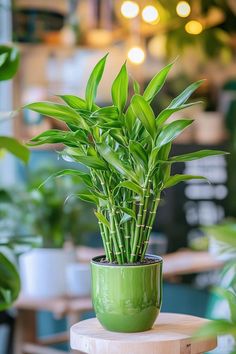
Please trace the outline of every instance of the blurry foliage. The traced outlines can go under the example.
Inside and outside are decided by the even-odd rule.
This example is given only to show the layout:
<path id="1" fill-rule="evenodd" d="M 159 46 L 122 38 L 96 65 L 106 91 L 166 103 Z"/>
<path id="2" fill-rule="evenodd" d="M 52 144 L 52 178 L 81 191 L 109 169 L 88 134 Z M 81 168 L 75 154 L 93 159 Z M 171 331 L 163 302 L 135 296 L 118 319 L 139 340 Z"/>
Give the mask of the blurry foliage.
<path id="1" fill-rule="evenodd" d="M 230 335 L 234 338 L 235 344 L 234 348 L 232 350 L 231 354 L 236 354 L 236 220 L 226 220 L 220 224 L 207 227 L 203 227 L 207 235 L 214 238 L 222 246 L 219 249 L 220 254 L 225 254 L 229 257 L 229 261 L 225 265 L 222 272 L 221 277 L 222 275 L 221 282 L 224 283 L 224 287 L 218 288 L 215 289 L 215 292 L 219 297 L 227 302 L 230 312 L 229 318 L 225 319 L 218 319 L 210 322 L 204 326 L 198 331 L 197 336 L 206 338 L 213 337 L 217 335 Z"/>
<path id="2" fill-rule="evenodd" d="M 26 186 L 18 189 L 5 192 L 10 198 L 3 200 L 0 193 L 0 215 L 4 213 L 4 218 L 0 224 L 0 233 L 4 234 L 4 230 L 7 230 L 8 236 L 16 236 L 26 235 L 34 237 L 41 236 L 43 240 L 43 247 L 63 247 L 64 241 L 70 241 L 74 244 L 79 244 L 85 241 L 86 233 L 97 233 L 97 224 L 92 209 L 84 202 L 79 200 L 75 195 L 84 190 L 77 177 L 71 176 L 67 176 L 55 178 L 53 177 L 46 180 L 49 175 L 55 172 L 55 169 L 49 168 L 44 168 L 30 174 Z"/>
<path id="3" fill-rule="evenodd" d="M 9 240 L 0 238 L 0 311 L 4 310 L 11 306 L 12 302 L 16 300 L 20 291 L 20 278 L 14 263 L 14 258 L 12 258 L 13 254 L 9 252 L 11 247 L 10 248 Z M 19 53 L 17 49 L 13 47 L 8 46 L 0 45 L 0 81 L 8 80 L 12 78 L 15 74 L 18 68 L 19 62 Z M 29 157 L 29 150 L 15 139 L 11 137 L 0 136 L 0 153 L 2 150 L 6 150 L 20 159 L 27 164 Z M 6 199 L 7 195 L 3 193 L 3 194 Z"/>
<path id="4" fill-rule="evenodd" d="M 234 50 L 230 47 L 230 35 L 234 35 L 236 31 L 236 17 L 234 11 L 229 1 L 225 0 L 201 0 L 197 1 L 195 0 L 189 1 L 192 9 L 190 16 L 183 18 L 179 17 L 176 13 L 176 6 L 178 2 L 177 0 L 169 0 L 168 2 L 164 0 L 158 0 L 169 14 L 168 23 L 168 29 L 166 33 L 167 37 L 167 52 L 170 57 L 180 54 L 180 51 L 183 51 L 185 47 L 191 46 L 195 45 L 198 49 L 200 48 L 205 55 L 209 57 L 216 57 L 224 60 L 231 59 Z M 189 34 L 185 30 L 185 24 L 191 20 L 198 20 L 204 24 L 205 21 L 207 25 L 200 34 L 196 35 Z M 223 15 L 223 20 L 211 25 L 208 16 L 212 9 L 216 10 Z"/>

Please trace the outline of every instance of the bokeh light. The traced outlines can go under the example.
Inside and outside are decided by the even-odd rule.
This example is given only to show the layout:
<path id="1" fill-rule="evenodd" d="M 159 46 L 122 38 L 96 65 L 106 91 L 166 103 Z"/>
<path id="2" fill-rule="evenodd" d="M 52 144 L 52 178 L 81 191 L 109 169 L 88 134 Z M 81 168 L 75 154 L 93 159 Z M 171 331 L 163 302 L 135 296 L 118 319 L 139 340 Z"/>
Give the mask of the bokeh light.
<path id="1" fill-rule="evenodd" d="M 145 6 L 142 12 L 142 17 L 145 22 L 154 24 L 158 22 L 159 20 L 159 15 L 158 11 L 154 6 L 150 5 L 149 6 Z"/>
<path id="2" fill-rule="evenodd" d="M 187 33 L 191 34 L 196 35 L 200 34 L 203 30 L 203 26 L 202 25 L 199 21 L 193 20 L 189 21 L 185 26 L 185 29 Z"/>
<path id="3" fill-rule="evenodd" d="M 134 18 L 138 15 L 139 11 L 139 6 L 136 2 L 132 1 L 124 1 L 121 6 L 121 12 L 123 16 L 130 19 Z"/>
<path id="4" fill-rule="evenodd" d="M 184 1 L 180 1 L 180 3 L 179 1 L 176 7 L 176 10 L 177 14 L 181 17 L 188 17 L 191 11 L 191 8 L 188 2 Z"/>
<path id="5" fill-rule="evenodd" d="M 140 47 L 132 47 L 128 52 L 128 57 L 130 61 L 134 64 L 140 64 L 144 61 L 145 57 L 145 53 L 143 49 Z"/>

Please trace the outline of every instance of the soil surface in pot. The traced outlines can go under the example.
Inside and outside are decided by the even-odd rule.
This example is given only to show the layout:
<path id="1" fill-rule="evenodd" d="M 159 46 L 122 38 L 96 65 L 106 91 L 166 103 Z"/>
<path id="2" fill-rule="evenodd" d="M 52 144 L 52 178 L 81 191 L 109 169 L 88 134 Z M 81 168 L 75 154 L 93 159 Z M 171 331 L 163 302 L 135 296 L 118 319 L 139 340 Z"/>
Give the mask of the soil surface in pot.
<path id="1" fill-rule="evenodd" d="M 158 260 L 156 259 L 158 258 L 151 258 L 147 257 L 143 260 L 138 262 L 130 263 L 125 263 L 121 265 L 123 266 L 128 265 L 126 266 L 139 265 L 153 264 L 158 262 L 162 259 Z M 97 257 L 98 258 L 94 261 L 97 263 L 105 264 L 110 265 L 119 265 L 118 262 L 110 262 L 104 257 L 101 258 Z"/>

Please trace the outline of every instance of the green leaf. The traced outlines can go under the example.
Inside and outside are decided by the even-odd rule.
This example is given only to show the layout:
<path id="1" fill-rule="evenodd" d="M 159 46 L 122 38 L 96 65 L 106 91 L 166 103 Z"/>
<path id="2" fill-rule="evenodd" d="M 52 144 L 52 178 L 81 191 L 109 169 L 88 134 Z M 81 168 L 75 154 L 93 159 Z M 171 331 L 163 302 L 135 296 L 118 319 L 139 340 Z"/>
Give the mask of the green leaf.
<path id="1" fill-rule="evenodd" d="M 112 85 L 111 93 L 112 95 L 113 104 L 118 107 L 119 111 L 122 112 L 126 104 L 127 99 L 128 95 L 128 89 L 129 79 L 126 66 L 126 63 L 124 63 L 119 73 L 115 79 Z"/>
<path id="2" fill-rule="evenodd" d="M 76 109 L 81 109 L 86 110 L 87 108 L 87 104 L 85 100 L 81 98 L 74 95 L 58 95 L 58 97 L 59 97 L 71 107 L 71 108 Z"/>
<path id="3" fill-rule="evenodd" d="M 117 108 L 118 107 L 112 106 L 106 106 L 108 107 L 104 107 L 97 110 L 91 115 L 91 118 L 94 118 L 104 120 L 104 121 L 117 120 L 119 116 L 119 112 Z"/>
<path id="4" fill-rule="evenodd" d="M 89 174 L 78 170 L 69 169 L 65 169 L 58 172 L 49 177 L 61 177 L 67 175 L 74 176 L 79 178 L 89 187 L 93 187 L 93 185 L 91 177 Z"/>
<path id="5" fill-rule="evenodd" d="M 135 161 L 140 164 L 146 169 L 148 164 L 148 159 L 147 154 L 145 150 L 141 144 L 135 141 L 131 140 L 129 144 L 129 148 L 131 153 L 133 156 Z"/>
<path id="6" fill-rule="evenodd" d="M 236 228 L 235 223 L 223 223 L 221 224 L 209 226 L 205 226 L 203 229 L 208 235 L 223 243 L 227 244 L 231 250 L 236 248 Z"/>
<path id="7" fill-rule="evenodd" d="M 150 155 L 149 162 L 149 167 L 152 169 L 156 167 L 157 163 L 166 163 L 171 149 L 171 141 L 170 143 L 163 145 L 161 148 L 157 147 L 153 148 Z"/>
<path id="8" fill-rule="evenodd" d="M 176 108 L 179 106 L 184 104 L 192 94 L 205 80 L 200 80 L 190 85 L 179 95 L 174 99 L 173 99 L 168 107 L 169 108 Z"/>
<path id="9" fill-rule="evenodd" d="M 227 300 L 230 310 L 231 317 L 231 321 L 235 323 L 236 325 L 236 295 L 231 291 L 227 289 L 217 287 L 216 289 L 215 287 L 215 293 L 221 297 L 222 298 L 226 300 Z"/>
<path id="10" fill-rule="evenodd" d="M 15 75 L 18 69 L 20 60 L 19 50 L 15 47 L 6 46 L 4 45 L 0 45 L 0 55 L 4 55 L 3 56 L 1 60 L 0 71 L 0 81 L 8 80 L 13 78 Z"/>
<path id="11" fill-rule="evenodd" d="M 113 138 L 116 141 L 121 145 L 124 145 L 122 146 L 126 147 L 126 142 L 122 134 L 121 134 L 119 129 L 110 129 L 109 133 Z"/>
<path id="12" fill-rule="evenodd" d="M 94 203 L 97 205 L 99 205 L 99 198 L 98 198 L 92 194 L 90 193 L 79 193 L 75 195 L 80 198 L 82 200 L 87 202 Z"/>
<path id="13" fill-rule="evenodd" d="M 175 61 L 163 68 L 160 72 L 155 75 L 148 85 L 144 92 L 143 96 L 146 101 L 151 102 L 163 86 L 166 80 L 167 76 Z"/>
<path id="14" fill-rule="evenodd" d="M 134 130 L 136 121 L 136 117 L 132 109 L 132 106 L 130 105 L 127 110 L 125 114 L 125 125 L 130 135 L 132 135 L 132 134 Z"/>
<path id="15" fill-rule="evenodd" d="M 35 137 L 32 138 L 29 143 L 26 144 L 29 146 L 36 146 L 45 144 L 49 144 L 62 143 L 66 145 L 68 141 L 69 145 L 67 146 L 75 146 L 74 137 L 72 132 L 63 131 L 54 129 L 52 129 L 44 132 Z"/>
<path id="16" fill-rule="evenodd" d="M 110 228 L 110 225 L 108 221 L 104 215 L 99 212 L 95 212 L 97 211 L 94 212 L 99 221 L 109 228 Z"/>
<path id="17" fill-rule="evenodd" d="M 177 174 L 173 176 L 171 176 L 169 177 L 164 186 L 164 188 L 169 188 L 181 182 L 194 179 L 206 179 L 206 178 L 202 176 L 192 175 Z"/>
<path id="18" fill-rule="evenodd" d="M 170 158 L 170 161 L 175 162 L 182 162 L 191 161 L 196 159 L 200 159 L 205 157 L 219 155 L 223 155 L 228 154 L 227 152 L 218 150 L 202 150 L 198 151 L 181 155 L 177 156 L 174 156 Z"/>
<path id="19" fill-rule="evenodd" d="M 87 129 L 87 124 L 85 123 L 83 119 L 75 110 L 70 107 L 59 104 L 48 102 L 35 102 L 37 103 L 33 103 L 25 105 L 24 108 L 37 112 L 43 115 L 49 116 L 69 124 L 73 124 L 85 129 Z"/>
<path id="20" fill-rule="evenodd" d="M 72 131 L 66 131 L 54 129 L 50 129 L 42 133 L 37 136 L 32 138 L 29 143 L 26 144 L 29 146 L 35 146 L 47 144 L 63 143 L 65 145 L 71 147 L 76 147 L 80 145 L 81 144 L 89 144 L 88 139 L 84 131 L 79 129 L 74 132 Z"/>
<path id="21" fill-rule="evenodd" d="M 133 80 L 133 85 L 134 93 L 136 94 L 140 94 L 140 86 L 138 82 L 134 79 Z"/>
<path id="22" fill-rule="evenodd" d="M 135 115 L 142 123 L 145 128 L 151 136 L 154 139 L 156 135 L 156 129 L 155 116 L 153 111 L 150 105 L 142 96 L 138 95 L 134 95 L 132 98 L 131 102 L 131 106 L 133 111 Z"/>
<path id="23" fill-rule="evenodd" d="M 194 102 L 187 104 L 179 106 L 175 108 L 167 108 L 160 112 L 156 119 L 156 125 L 159 126 L 163 124 L 172 114 L 178 111 L 185 109 L 194 105 L 202 103 L 199 100 L 198 102 Z"/>
<path id="24" fill-rule="evenodd" d="M 119 183 L 116 188 L 118 188 L 123 187 L 128 189 L 136 193 L 136 194 L 143 195 L 143 189 L 137 184 L 131 181 L 123 181 Z"/>
<path id="25" fill-rule="evenodd" d="M 2 53 L 4 54 L 0 54 L 0 69 L 1 67 L 5 62 L 8 56 L 8 54 L 6 53 Z"/>
<path id="26" fill-rule="evenodd" d="M 20 290 L 20 278 L 15 266 L 14 265 L 1 251 L 0 254 L 0 311 L 6 310 L 7 308 L 11 307 L 12 303 L 16 300 L 19 294 Z"/>
<path id="27" fill-rule="evenodd" d="M 165 126 L 164 127 L 161 131 L 156 140 L 156 147 L 160 147 L 174 140 L 177 136 L 183 132 L 183 130 L 191 124 L 193 123 L 193 120 L 176 120 Z"/>
<path id="28" fill-rule="evenodd" d="M 77 161 L 89 167 L 94 169 L 105 170 L 107 169 L 107 165 L 100 159 L 98 157 L 92 156 L 86 156 L 74 155 L 73 158 Z"/>
<path id="29" fill-rule="evenodd" d="M 125 213 L 124 213 L 121 219 L 119 224 L 122 225 L 122 224 L 127 222 L 128 221 L 132 218 L 129 214 Z"/>
<path id="30" fill-rule="evenodd" d="M 97 144 L 97 149 L 101 156 L 114 168 L 123 175 L 129 178 L 136 179 L 136 176 L 128 165 L 121 161 L 119 155 L 111 149 L 108 145 L 102 144 Z"/>
<path id="31" fill-rule="evenodd" d="M 15 156 L 20 159 L 25 163 L 28 163 L 30 155 L 30 151 L 23 145 L 15 139 L 11 137 L 1 136 L 0 137 L 0 149 L 5 149 Z"/>
<path id="32" fill-rule="evenodd" d="M 136 217 L 135 213 L 132 209 L 124 207 L 120 207 L 121 210 L 125 213 L 131 216 L 131 218 L 136 219 Z"/>
<path id="33" fill-rule="evenodd" d="M 224 335 L 226 334 L 236 336 L 236 328 L 235 323 L 232 323 L 226 320 L 221 319 L 223 320 L 219 320 L 211 321 L 202 327 L 196 332 L 195 337 L 196 338 L 214 338 L 218 335 Z"/>
<path id="34" fill-rule="evenodd" d="M 91 74 L 87 83 L 85 96 L 87 104 L 87 109 L 91 111 L 93 106 L 94 101 L 96 97 L 97 92 L 97 88 L 100 81 L 102 77 L 105 66 L 106 60 L 108 54 L 106 54 L 96 65 L 93 70 Z"/>

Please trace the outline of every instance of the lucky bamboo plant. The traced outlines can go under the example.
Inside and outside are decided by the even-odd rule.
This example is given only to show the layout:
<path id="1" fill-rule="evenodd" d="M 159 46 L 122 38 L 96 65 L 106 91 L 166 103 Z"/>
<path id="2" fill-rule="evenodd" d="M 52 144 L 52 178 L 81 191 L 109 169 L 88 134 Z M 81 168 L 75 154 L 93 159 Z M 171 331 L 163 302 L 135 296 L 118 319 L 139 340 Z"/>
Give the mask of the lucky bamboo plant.
<path id="1" fill-rule="evenodd" d="M 182 181 L 202 177 L 189 175 L 177 175 L 171 176 L 171 167 L 173 163 L 193 160 L 211 155 L 225 154 L 221 151 L 204 150 L 178 156 L 169 157 L 171 146 L 175 138 L 194 121 L 187 119 L 176 120 L 167 124 L 168 118 L 175 112 L 197 103 L 185 103 L 191 95 L 201 84 L 202 80 L 194 83 L 185 89 L 181 94 L 171 101 L 168 107 L 159 113 L 156 118 L 151 106 L 151 103 L 163 86 L 170 70 L 174 63 L 169 64 L 154 76 L 143 93 L 141 93 L 137 81 L 133 83 L 134 93 L 128 103 L 129 78 L 125 62 L 112 85 L 111 90 L 113 105 L 100 108 L 95 102 L 97 87 L 103 75 L 107 54 L 95 66 L 89 78 L 86 88 L 85 99 L 71 95 L 60 95 L 66 105 L 47 102 L 32 103 L 23 107 L 65 122 L 68 130 L 49 130 L 31 139 L 29 145 L 34 146 L 46 144 L 63 143 L 65 147 L 61 154 L 65 159 L 83 164 L 87 167 L 87 171 L 66 169 L 55 175 L 60 176 L 67 174 L 78 175 L 87 187 L 87 192 L 77 196 L 83 200 L 94 203 L 97 208 L 95 212 L 99 225 L 105 251 L 106 261 L 120 264 L 140 262 L 144 261 L 149 239 L 162 191 Z"/>

